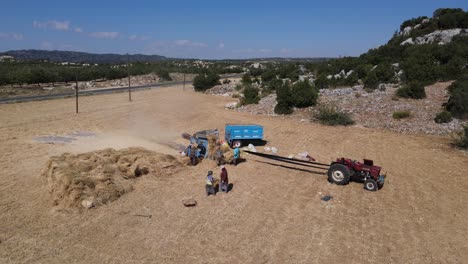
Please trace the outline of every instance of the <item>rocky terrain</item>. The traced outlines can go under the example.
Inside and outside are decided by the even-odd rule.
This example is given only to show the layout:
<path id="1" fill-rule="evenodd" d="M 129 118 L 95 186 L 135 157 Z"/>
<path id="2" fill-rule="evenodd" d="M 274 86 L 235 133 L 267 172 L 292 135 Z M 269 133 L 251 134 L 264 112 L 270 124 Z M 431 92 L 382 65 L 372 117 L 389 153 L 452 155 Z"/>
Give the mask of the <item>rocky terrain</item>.
<path id="1" fill-rule="evenodd" d="M 425 87 L 427 98 L 420 100 L 397 98 L 395 93 L 399 86 L 395 84 L 381 84 L 378 89 L 372 92 L 367 92 L 362 85 L 347 88 L 329 89 L 322 89 L 319 93 L 319 104 L 331 104 L 335 105 L 344 112 L 350 113 L 357 126 L 385 129 L 401 133 L 410 134 L 449 135 L 461 130 L 463 125 L 468 125 L 467 121 L 455 119 L 448 123 L 442 124 L 438 124 L 434 122 L 434 116 L 442 110 L 442 106 L 448 99 L 447 92 L 447 88 L 452 82 L 441 82 Z M 225 108 L 241 112 L 247 112 L 251 114 L 277 116 L 274 112 L 274 108 L 276 105 L 276 95 L 272 94 L 262 98 L 258 104 L 239 106 L 234 101 L 225 105 Z M 313 117 L 318 107 L 317 106 L 304 109 L 295 109 L 295 113 L 290 117 L 306 122 L 314 122 Z M 230 86 L 220 86 L 215 88 L 208 93 L 226 96 L 231 96 L 236 93 L 235 89 Z M 397 120 L 392 117 L 393 113 L 397 111 L 408 111 L 412 114 L 409 118 Z"/>

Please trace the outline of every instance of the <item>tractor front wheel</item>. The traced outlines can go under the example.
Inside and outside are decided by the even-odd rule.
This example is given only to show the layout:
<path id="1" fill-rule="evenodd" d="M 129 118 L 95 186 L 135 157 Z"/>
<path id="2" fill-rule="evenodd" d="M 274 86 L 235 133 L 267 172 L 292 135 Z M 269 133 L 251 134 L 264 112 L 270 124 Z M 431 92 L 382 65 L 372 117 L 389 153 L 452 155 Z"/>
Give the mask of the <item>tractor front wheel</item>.
<path id="1" fill-rule="evenodd" d="M 331 165 L 328 171 L 328 181 L 332 183 L 334 183 L 338 185 L 345 185 L 349 183 L 351 175 L 351 173 L 348 167 L 343 164 L 338 163 L 334 163 L 336 164 Z"/>
<path id="2" fill-rule="evenodd" d="M 364 183 L 364 188 L 369 191 L 377 191 L 379 189 L 378 185 L 376 181 L 372 179 L 367 179 Z"/>

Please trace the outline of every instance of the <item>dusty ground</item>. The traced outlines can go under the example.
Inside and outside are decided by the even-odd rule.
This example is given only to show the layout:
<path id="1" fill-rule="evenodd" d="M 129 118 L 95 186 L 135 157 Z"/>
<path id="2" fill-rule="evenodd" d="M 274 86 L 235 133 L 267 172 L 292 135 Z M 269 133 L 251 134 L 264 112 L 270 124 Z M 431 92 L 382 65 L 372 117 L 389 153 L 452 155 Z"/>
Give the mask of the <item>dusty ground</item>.
<path id="1" fill-rule="evenodd" d="M 182 91 L 181 86 L 133 93 L 133 102 L 128 102 L 126 94 L 113 94 L 81 98 L 80 115 L 74 115 L 73 99 L 0 105 L 0 182 L 0 263 L 465 263 L 468 258 L 468 227 L 467 184 L 468 158 L 465 153 L 449 147 L 449 138 L 403 135 L 391 132 L 354 127 L 329 127 L 280 118 L 224 110 L 224 104 L 232 99 Z M 81 213 L 58 210 L 53 206 L 46 179 L 40 176 L 49 157 L 67 152 L 78 153 L 107 147 L 122 148 L 132 146 L 142 146 L 155 151 L 176 155 L 177 144 L 185 144 L 180 133 L 216 127 L 222 129 L 225 123 L 251 123 L 263 124 L 268 145 L 277 147 L 282 155 L 308 151 L 320 161 L 328 162 L 337 157 L 372 158 L 388 172 L 388 180 L 383 189 L 373 193 L 364 191 L 361 184 L 355 183 L 345 186 L 330 185 L 322 174 L 296 171 L 266 164 L 258 158 L 244 155 L 246 162 L 228 169 L 233 188 L 232 192 L 206 198 L 204 191 L 204 176 L 208 169 L 218 170 L 213 163 L 205 162 L 195 167 L 187 167 L 177 174 L 163 178 L 143 176 L 135 183 L 134 190 L 109 204 Z M 96 132 L 97 137 L 76 139 L 72 144 L 53 145 L 34 142 L 33 137 L 47 135 L 64 135 L 76 131 Z M 184 198 L 195 198 L 199 204 L 193 209 L 181 205 Z M 330 202 L 320 201 L 321 195 L 333 195 Z"/>

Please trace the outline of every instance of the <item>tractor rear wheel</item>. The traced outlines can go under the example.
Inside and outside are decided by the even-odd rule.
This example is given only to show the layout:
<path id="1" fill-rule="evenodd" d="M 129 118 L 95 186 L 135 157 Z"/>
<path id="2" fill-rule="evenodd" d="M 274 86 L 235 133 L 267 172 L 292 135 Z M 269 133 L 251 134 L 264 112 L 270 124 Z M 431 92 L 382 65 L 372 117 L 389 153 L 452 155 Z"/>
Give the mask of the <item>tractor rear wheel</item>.
<path id="1" fill-rule="evenodd" d="M 332 183 L 334 183 L 338 185 L 345 185 L 349 183 L 351 175 L 351 172 L 348 167 L 343 164 L 338 163 L 334 163 L 336 164 L 331 165 L 328 171 L 328 181 Z"/>
<path id="2" fill-rule="evenodd" d="M 378 185 L 376 181 L 372 179 L 367 179 L 364 183 L 364 188 L 369 191 L 377 191 L 379 189 Z"/>

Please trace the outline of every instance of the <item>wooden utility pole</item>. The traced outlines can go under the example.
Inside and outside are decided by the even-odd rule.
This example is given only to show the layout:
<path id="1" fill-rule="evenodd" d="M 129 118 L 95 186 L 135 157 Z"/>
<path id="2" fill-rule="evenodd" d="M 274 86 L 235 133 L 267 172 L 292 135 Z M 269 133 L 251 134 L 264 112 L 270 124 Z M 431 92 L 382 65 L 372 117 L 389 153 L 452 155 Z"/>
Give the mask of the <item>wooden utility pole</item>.
<path id="1" fill-rule="evenodd" d="M 183 91 L 185 91 L 185 87 L 186 77 L 185 71 L 184 70 L 183 77 Z"/>
<path id="2" fill-rule="evenodd" d="M 79 111 L 78 104 L 78 85 L 77 74 L 75 70 L 75 90 L 76 106 L 76 111 L 77 115 Z"/>
<path id="3" fill-rule="evenodd" d="M 131 94 L 131 89 L 130 74 L 130 68 L 129 55 L 127 52 L 127 65 L 128 81 L 128 87 L 129 97 L 129 101 L 132 101 Z"/>

